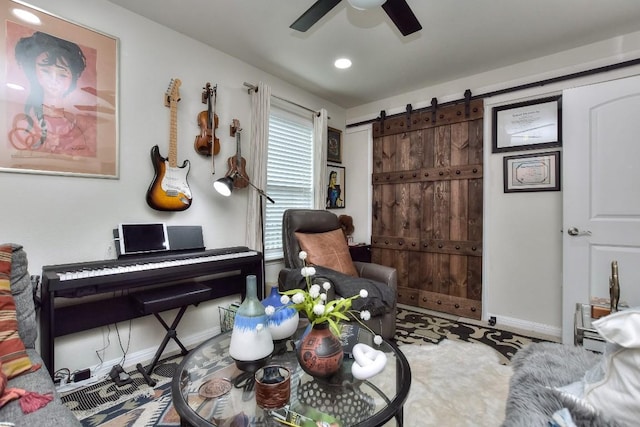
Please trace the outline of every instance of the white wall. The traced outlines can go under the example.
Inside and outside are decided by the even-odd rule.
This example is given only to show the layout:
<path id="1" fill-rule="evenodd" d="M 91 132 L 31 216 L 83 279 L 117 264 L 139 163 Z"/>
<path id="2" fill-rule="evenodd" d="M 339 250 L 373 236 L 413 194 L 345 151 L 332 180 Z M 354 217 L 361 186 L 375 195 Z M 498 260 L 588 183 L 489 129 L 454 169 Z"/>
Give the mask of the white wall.
<path id="1" fill-rule="evenodd" d="M 202 225 L 206 247 L 217 248 L 244 245 L 247 199 L 256 195 L 248 189 L 236 192 L 229 198 L 220 197 L 212 188 L 213 181 L 227 172 L 226 159 L 235 154 L 235 139 L 229 135 L 229 125 L 234 117 L 239 119 L 243 129 L 243 153 L 249 171 L 253 160 L 250 155 L 250 99 L 242 82 L 256 83 L 261 80 L 271 85 L 274 94 L 313 109 L 326 108 L 332 118 L 330 126 L 344 130 L 345 110 L 233 58 L 103 0 L 84 1 L 80 0 L 33 0 L 32 4 L 55 15 L 119 38 L 119 89 L 120 179 L 104 179 L 0 172 L 0 187 L 8 197 L 3 204 L 0 226 L 0 241 L 21 243 L 28 253 L 31 274 L 40 274 L 43 265 L 70 263 L 115 258 L 110 231 L 122 221 L 164 221 L 171 225 Z M 65 367 L 73 370 L 100 364 L 96 351 L 107 361 L 118 360 L 122 354 L 118 340 L 118 334 L 130 354 L 150 349 L 149 360 L 164 334 L 164 328 L 151 316 L 131 322 L 119 323 L 117 333 L 112 326 L 63 337 L 56 340 L 56 369 Z M 146 204 L 145 195 L 153 176 L 149 150 L 157 143 L 163 156 L 167 155 L 169 136 L 169 109 L 163 105 L 163 95 L 174 76 L 182 80 L 178 109 L 178 161 L 191 160 L 189 182 L 193 195 L 193 205 L 184 212 L 161 212 L 153 210 Z M 201 93 L 206 81 L 218 86 L 217 109 L 219 124 L 216 134 L 220 139 L 221 151 L 216 158 L 216 176 L 212 177 L 210 159 L 199 156 L 193 148 L 194 137 L 199 133 L 196 116 L 207 106 L 201 103 Z M 219 326 L 217 304 L 225 305 L 235 298 L 201 304 L 197 309 L 189 308 L 179 328 L 180 337 L 191 337 L 185 344 L 203 337 Z"/>
<path id="2" fill-rule="evenodd" d="M 560 337 L 562 321 L 562 192 L 514 193 L 504 194 L 502 157 L 518 153 L 491 154 L 491 107 L 560 94 L 563 89 L 640 73 L 640 65 L 629 68 L 547 85 L 485 99 L 484 138 L 484 201 L 483 320 L 495 315 L 499 325 L 512 326 Z M 347 123 L 359 123 L 376 118 L 381 110 L 385 110 L 387 115 L 404 113 L 407 104 L 412 104 L 413 109 L 429 107 L 431 98 L 436 97 L 439 103 L 461 99 L 466 88 L 476 95 L 638 58 L 640 54 L 640 32 L 586 46 L 559 54 L 537 59 L 440 85 L 406 93 L 347 110 Z M 346 145 L 361 144 L 360 151 L 365 149 L 361 135 L 350 132 L 348 127 Z M 369 177 L 370 172 L 360 168 L 352 168 L 346 172 L 354 180 L 354 174 L 365 174 Z M 365 216 L 364 211 L 353 215 Z M 371 211 L 370 203 L 365 207 Z"/>

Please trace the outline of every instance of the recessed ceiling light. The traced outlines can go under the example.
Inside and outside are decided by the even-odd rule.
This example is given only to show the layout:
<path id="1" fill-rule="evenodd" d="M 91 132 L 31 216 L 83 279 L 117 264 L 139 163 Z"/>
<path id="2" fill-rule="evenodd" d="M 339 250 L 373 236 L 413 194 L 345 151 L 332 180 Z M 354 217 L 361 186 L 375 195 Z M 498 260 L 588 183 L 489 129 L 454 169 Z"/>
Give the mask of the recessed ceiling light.
<path id="1" fill-rule="evenodd" d="M 36 25 L 40 25 L 41 23 L 40 19 L 34 14 L 30 12 L 23 9 L 15 8 L 11 10 L 13 14 L 20 19 L 28 23 Z"/>
<path id="2" fill-rule="evenodd" d="M 337 68 L 342 69 L 346 69 L 350 67 L 351 67 L 352 63 L 348 58 L 339 58 L 334 62 L 334 66 Z"/>

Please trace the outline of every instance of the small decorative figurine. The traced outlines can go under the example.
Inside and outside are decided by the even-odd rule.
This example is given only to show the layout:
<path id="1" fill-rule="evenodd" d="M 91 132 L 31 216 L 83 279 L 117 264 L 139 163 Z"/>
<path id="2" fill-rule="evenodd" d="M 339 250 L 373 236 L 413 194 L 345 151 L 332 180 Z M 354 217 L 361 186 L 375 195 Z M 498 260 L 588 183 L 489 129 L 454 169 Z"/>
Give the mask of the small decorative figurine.
<path id="1" fill-rule="evenodd" d="M 609 281 L 610 305 L 610 310 L 612 313 L 618 311 L 618 306 L 620 295 L 620 287 L 618 273 L 618 266 L 617 261 L 613 260 L 611 265 L 612 274 Z"/>

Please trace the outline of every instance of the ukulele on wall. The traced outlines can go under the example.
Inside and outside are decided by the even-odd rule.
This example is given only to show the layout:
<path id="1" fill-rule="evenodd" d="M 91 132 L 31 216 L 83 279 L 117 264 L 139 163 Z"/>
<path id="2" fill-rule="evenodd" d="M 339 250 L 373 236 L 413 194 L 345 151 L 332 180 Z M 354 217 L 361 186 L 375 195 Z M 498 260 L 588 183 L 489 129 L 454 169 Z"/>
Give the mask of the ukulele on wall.
<path id="1" fill-rule="evenodd" d="M 165 95 L 165 106 L 170 107 L 170 136 L 168 157 L 164 158 L 160 154 L 158 145 L 153 146 L 151 150 L 151 158 L 155 173 L 154 178 L 147 192 L 146 200 L 150 207 L 157 210 L 166 211 L 180 211 L 188 209 L 192 202 L 192 195 L 187 180 L 190 163 L 186 159 L 181 166 L 177 167 L 177 104 L 179 100 L 179 94 L 178 90 L 181 84 L 180 79 L 172 79 Z"/>
<path id="2" fill-rule="evenodd" d="M 249 178 L 245 170 L 246 164 L 246 160 L 241 155 L 241 131 L 239 119 L 234 119 L 230 130 L 231 136 L 236 136 L 236 155 L 228 158 L 227 163 L 228 161 L 229 170 L 225 176 L 233 178 L 233 182 L 234 188 L 239 189 L 247 187 L 249 184 Z"/>

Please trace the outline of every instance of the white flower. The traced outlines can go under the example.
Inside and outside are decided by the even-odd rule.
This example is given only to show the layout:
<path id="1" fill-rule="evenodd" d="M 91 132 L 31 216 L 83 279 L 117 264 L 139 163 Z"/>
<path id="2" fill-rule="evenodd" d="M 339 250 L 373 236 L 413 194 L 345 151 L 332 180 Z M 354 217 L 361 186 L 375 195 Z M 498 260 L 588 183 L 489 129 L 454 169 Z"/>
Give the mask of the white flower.
<path id="1" fill-rule="evenodd" d="M 311 271 L 311 267 L 302 267 L 301 270 L 301 275 L 304 277 L 308 277 L 312 275 Z"/>
<path id="2" fill-rule="evenodd" d="M 316 298 L 320 295 L 320 286 L 316 284 L 315 284 L 311 286 L 309 290 L 309 295 L 313 298 L 315 299 Z"/>
<path id="3" fill-rule="evenodd" d="M 309 274 L 309 276 L 312 276 L 316 274 L 316 271 L 314 267 L 307 267 L 307 270 Z"/>
<path id="4" fill-rule="evenodd" d="M 265 308 L 265 312 L 267 316 L 270 316 L 274 314 L 275 312 L 275 308 L 273 306 L 269 305 L 268 304 Z"/>
<path id="5" fill-rule="evenodd" d="M 368 293 L 365 289 L 361 289 L 359 293 L 360 297 L 362 298 L 366 298 L 368 297 Z"/>
<path id="6" fill-rule="evenodd" d="M 280 298 L 280 302 L 284 305 L 285 305 L 289 304 L 290 300 L 289 296 L 287 295 L 282 295 Z"/>
<path id="7" fill-rule="evenodd" d="M 365 310 L 364 310 L 360 312 L 360 318 L 365 321 L 369 320 L 371 316 L 369 311 Z"/>
<path id="8" fill-rule="evenodd" d="M 305 298 L 304 294 L 303 292 L 299 292 L 295 294 L 294 294 L 292 298 L 292 300 L 295 304 L 299 304 L 303 302 Z"/>
<path id="9" fill-rule="evenodd" d="M 374 339 L 374 343 L 377 345 L 380 345 L 383 341 L 382 337 L 379 335 L 375 335 Z"/>
<path id="10" fill-rule="evenodd" d="M 319 303 L 315 305 L 314 304 L 313 310 L 314 314 L 315 314 L 318 316 L 322 316 L 324 313 L 325 307 L 323 304 Z"/>
<path id="11" fill-rule="evenodd" d="M 323 286 L 323 289 L 327 291 L 331 288 L 331 284 L 328 282 L 324 282 L 322 286 Z"/>
<path id="12" fill-rule="evenodd" d="M 322 293 L 321 295 L 320 293 L 320 298 L 322 301 L 326 301 L 327 297 L 326 293 Z"/>
<path id="13" fill-rule="evenodd" d="M 307 257 L 307 253 L 304 251 L 300 251 L 299 254 L 299 258 L 304 261 Z"/>

